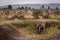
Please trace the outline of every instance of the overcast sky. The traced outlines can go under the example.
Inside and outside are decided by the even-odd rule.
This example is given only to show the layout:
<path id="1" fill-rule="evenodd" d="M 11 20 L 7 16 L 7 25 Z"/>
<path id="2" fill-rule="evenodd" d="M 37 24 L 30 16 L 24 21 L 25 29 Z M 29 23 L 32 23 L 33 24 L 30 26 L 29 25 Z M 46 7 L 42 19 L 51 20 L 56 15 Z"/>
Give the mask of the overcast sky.
<path id="1" fill-rule="evenodd" d="M 0 6 L 12 4 L 43 4 L 54 3 L 60 3 L 60 0 L 0 0 Z"/>

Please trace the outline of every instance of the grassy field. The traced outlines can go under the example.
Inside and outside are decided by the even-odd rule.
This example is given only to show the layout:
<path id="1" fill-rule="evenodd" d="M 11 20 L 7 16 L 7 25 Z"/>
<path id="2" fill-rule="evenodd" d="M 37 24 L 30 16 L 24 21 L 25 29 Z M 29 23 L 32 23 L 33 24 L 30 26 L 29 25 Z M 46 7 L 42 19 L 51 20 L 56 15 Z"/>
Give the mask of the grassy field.
<path id="1" fill-rule="evenodd" d="M 44 22 L 55 22 L 59 23 L 60 21 L 60 20 L 53 19 L 55 20 L 51 19 L 39 19 L 35 20 L 11 20 L 5 21 L 7 20 L 3 21 L 0 21 L 0 25 L 5 25 L 3 24 L 12 25 L 23 35 L 51 35 L 57 33 L 59 33 L 60 29 L 59 31 L 58 26 L 47 28 L 40 33 L 42 34 L 38 34 L 36 30 L 35 31 L 35 27 L 34 23 L 35 21 Z M 60 26 L 60 25 L 59 24 L 59 26 Z"/>

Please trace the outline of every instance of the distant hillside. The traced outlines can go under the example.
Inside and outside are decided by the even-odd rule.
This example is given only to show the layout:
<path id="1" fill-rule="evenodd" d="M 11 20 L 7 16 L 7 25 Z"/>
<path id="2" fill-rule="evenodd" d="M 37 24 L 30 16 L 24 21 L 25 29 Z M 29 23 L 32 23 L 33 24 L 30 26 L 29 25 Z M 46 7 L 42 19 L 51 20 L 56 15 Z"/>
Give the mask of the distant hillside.
<path id="1" fill-rule="evenodd" d="M 60 4 L 52 3 L 48 4 L 17 4 L 11 6 L 15 9 L 19 7 L 23 7 L 21 6 L 26 7 L 26 6 L 29 7 L 37 9 L 41 8 L 42 6 L 43 5 L 46 7 L 44 8 L 48 8 L 49 5 L 51 7 L 49 8 L 54 8 L 58 7 L 60 10 Z M 0 8 L 7 8 L 9 6 L 7 5 L 3 6 L 0 6 Z"/>

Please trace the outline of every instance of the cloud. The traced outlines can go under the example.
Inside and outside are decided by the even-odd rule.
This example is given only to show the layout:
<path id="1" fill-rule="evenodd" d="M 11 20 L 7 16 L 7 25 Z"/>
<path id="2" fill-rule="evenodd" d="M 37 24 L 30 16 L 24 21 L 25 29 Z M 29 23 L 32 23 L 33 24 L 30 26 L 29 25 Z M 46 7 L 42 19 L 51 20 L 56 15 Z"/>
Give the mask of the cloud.
<path id="1" fill-rule="evenodd" d="M 53 3 L 60 3 L 60 0 L 0 0 L 0 6 L 4 5 L 15 4 L 42 4 Z"/>

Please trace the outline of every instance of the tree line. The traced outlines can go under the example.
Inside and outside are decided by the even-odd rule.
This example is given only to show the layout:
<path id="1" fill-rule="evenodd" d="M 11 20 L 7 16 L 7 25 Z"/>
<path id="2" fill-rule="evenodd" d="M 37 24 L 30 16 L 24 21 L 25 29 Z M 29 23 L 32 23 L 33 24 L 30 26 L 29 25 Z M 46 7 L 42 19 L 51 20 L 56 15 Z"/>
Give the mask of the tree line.
<path id="1" fill-rule="evenodd" d="M 24 7 L 23 6 L 21 7 L 16 8 L 18 9 L 22 9 L 20 10 L 25 9 L 27 10 L 28 9 L 33 9 L 35 8 L 27 7 L 28 6 Z M 8 9 L 11 9 L 9 10 L 13 9 L 12 5 L 8 5 Z M 44 7 L 46 6 L 42 5 L 42 9 L 46 8 Z M 54 9 L 58 10 L 60 8 L 57 7 Z M 51 9 L 49 5 L 48 8 L 49 9 Z"/>

